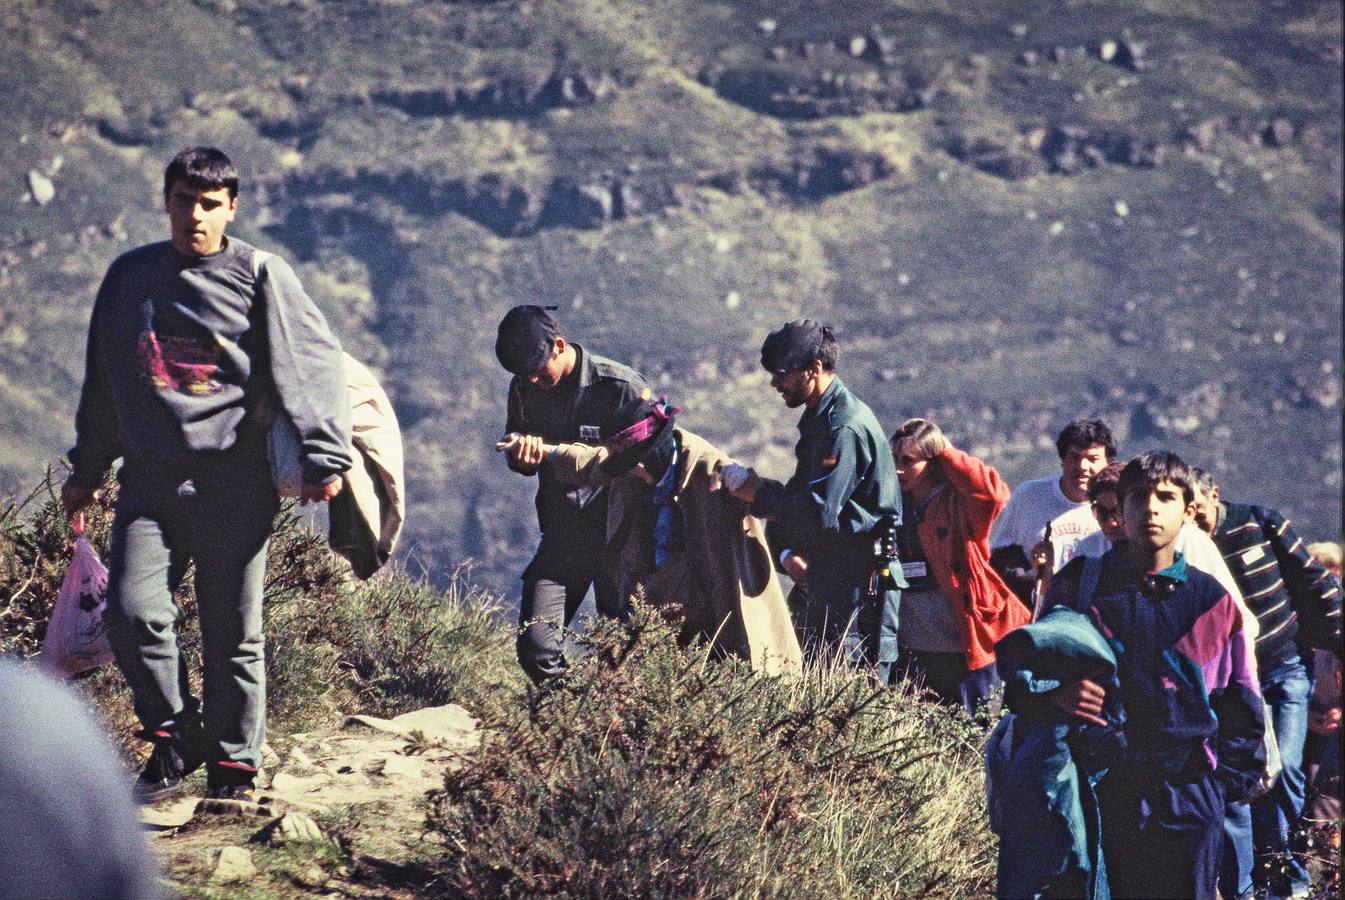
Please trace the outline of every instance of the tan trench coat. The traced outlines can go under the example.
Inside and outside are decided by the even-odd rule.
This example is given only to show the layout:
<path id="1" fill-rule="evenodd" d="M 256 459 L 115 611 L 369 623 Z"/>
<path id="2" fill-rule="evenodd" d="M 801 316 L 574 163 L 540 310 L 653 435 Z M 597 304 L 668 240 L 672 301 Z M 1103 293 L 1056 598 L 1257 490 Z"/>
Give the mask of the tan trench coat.
<path id="1" fill-rule="evenodd" d="M 653 568 L 653 512 L 647 501 L 651 486 L 631 474 L 611 480 L 597 471 L 608 452 L 603 448 L 577 444 L 559 444 L 549 463 L 560 480 L 569 483 L 601 482 L 610 484 L 605 563 L 623 598 L 631 596 L 640 585 L 649 603 L 683 621 L 681 639 L 703 636 L 720 652 L 749 659 L 754 669 L 772 675 L 801 669 L 801 652 L 765 538 L 763 525 L 748 513 L 747 506 L 720 489 L 719 471 L 731 459 L 694 433 L 678 428 L 681 445 L 673 500 L 682 516 L 684 542 L 660 568 Z"/>

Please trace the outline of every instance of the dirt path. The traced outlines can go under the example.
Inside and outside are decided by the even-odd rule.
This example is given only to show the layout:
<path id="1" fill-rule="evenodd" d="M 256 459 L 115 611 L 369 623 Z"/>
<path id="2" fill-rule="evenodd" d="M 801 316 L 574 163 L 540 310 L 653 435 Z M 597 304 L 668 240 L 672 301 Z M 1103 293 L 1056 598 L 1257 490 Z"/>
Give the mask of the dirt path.
<path id="1" fill-rule="evenodd" d="M 208 810 L 199 802 L 204 786 L 200 776 L 192 776 L 187 794 L 145 810 L 143 819 L 165 861 L 171 891 L 180 896 L 220 898 L 281 897 L 416 897 L 433 891 L 433 874 L 426 865 L 441 849 L 435 836 L 424 832 L 426 793 L 442 785 L 443 772 L 480 744 L 477 722 L 461 707 L 452 705 L 416 711 L 391 720 L 357 716 L 335 729 L 296 734 L 280 740 L 265 761 L 256 804 L 219 804 Z"/>

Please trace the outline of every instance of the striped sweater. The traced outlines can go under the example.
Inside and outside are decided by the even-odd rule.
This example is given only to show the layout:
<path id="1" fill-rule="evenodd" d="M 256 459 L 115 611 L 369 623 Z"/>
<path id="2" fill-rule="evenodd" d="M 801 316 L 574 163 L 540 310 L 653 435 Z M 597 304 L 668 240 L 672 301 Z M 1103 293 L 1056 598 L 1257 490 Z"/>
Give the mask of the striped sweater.
<path id="1" fill-rule="evenodd" d="M 1213 538 L 1261 628 L 1256 643 L 1257 666 L 1262 673 L 1299 657 L 1299 644 L 1337 651 L 1341 640 L 1341 594 L 1338 582 L 1324 567 L 1313 561 L 1287 519 L 1275 509 L 1254 505 L 1220 502 L 1219 520 Z"/>

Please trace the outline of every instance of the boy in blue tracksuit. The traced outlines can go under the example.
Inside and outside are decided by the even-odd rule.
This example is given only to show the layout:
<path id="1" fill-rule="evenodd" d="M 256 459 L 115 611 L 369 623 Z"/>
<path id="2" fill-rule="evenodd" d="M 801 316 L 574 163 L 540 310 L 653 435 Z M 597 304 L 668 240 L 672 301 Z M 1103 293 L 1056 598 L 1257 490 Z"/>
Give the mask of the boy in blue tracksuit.
<path id="1" fill-rule="evenodd" d="M 1127 538 L 1104 556 L 1097 583 L 1087 598 L 1078 596 L 1085 560 L 1073 560 L 1051 581 L 1046 606 L 1065 604 L 1088 614 L 1117 655 L 1121 697 L 1125 711 L 1126 755 L 1098 786 L 1103 850 L 1112 897 L 1214 897 L 1222 848 L 1224 803 L 1245 798 L 1257 782 L 1264 761 L 1262 700 L 1250 663 L 1251 653 L 1237 606 L 1212 577 L 1187 565 L 1174 546 L 1179 527 L 1189 518 L 1194 496 L 1189 468 L 1174 454 L 1158 451 L 1137 456 L 1122 472 L 1119 489 Z M 1105 690 L 1089 678 L 1063 685 L 1048 697 L 1078 718 L 1101 726 Z"/>

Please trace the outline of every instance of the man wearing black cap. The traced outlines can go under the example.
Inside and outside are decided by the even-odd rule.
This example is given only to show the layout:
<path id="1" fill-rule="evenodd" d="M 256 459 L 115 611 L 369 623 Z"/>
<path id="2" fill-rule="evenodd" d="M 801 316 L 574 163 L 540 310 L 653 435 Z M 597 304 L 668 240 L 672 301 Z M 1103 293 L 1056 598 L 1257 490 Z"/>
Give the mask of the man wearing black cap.
<path id="1" fill-rule="evenodd" d="M 805 651 L 812 654 L 831 644 L 841 643 L 852 661 L 876 663 L 879 676 L 886 682 L 897 656 L 896 633 L 901 588 L 906 585 L 894 560 L 888 579 L 875 581 L 874 533 L 886 516 L 893 525 L 901 521 L 901 501 L 894 463 L 884 434 L 873 412 L 846 388 L 835 372 L 839 351 L 832 328 L 808 319 L 789 323 L 768 336 L 762 347 L 762 364 L 772 376 L 771 383 L 789 408 L 803 407 L 795 473 L 785 485 L 744 471 L 726 470 L 724 478 L 734 495 L 751 503 L 752 514 L 773 521 L 786 546 L 779 557 L 782 568 L 803 590 L 796 590 L 794 599 Z"/>
<path id="2" fill-rule="evenodd" d="M 539 479 L 536 505 L 542 537 L 536 554 L 524 572 L 517 651 L 522 667 L 536 683 L 563 672 L 563 629 L 570 622 L 591 585 L 594 589 L 596 609 L 605 616 L 621 616 L 625 601 L 602 570 L 608 503 L 606 488 L 600 485 L 564 485 L 543 465 L 543 444 L 578 443 L 595 444 L 617 430 L 615 415 L 626 405 L 652 396 L 643 378 L 631 368 L 591 353 L 565 339 L 547 307 L 520 304 L 509 311 L 500 323 L 495 350 L 501 365 L 514 375 L 509 385 L 506 432 L 523 436 L 509 447 L 507 458 L 510 469 Z"/>

